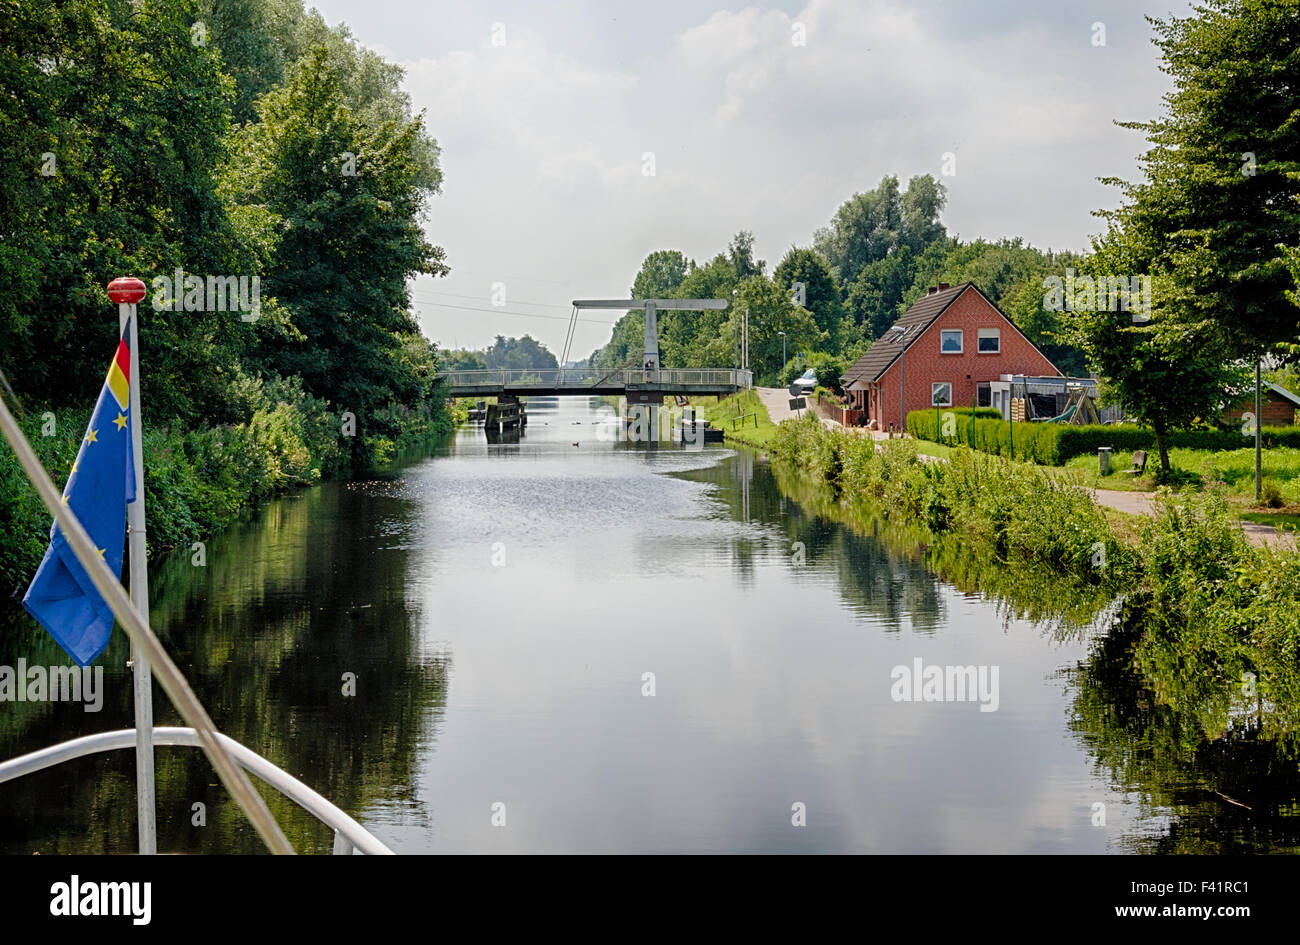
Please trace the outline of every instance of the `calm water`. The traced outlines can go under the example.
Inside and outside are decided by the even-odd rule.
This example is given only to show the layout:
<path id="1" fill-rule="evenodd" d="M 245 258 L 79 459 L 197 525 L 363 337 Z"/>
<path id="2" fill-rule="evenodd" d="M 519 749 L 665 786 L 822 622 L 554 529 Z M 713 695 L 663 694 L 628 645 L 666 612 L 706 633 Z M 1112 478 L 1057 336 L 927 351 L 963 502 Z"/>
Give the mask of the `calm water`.
<path id="1" fill-rule="evenodd" d="M 390 479 L 318 487 L 268 505 L 246 524 L 208 542 L 204 568 L 179 553 L 154 570 L 153 620 L 220 728 L 338 802 L 398 852 L 778 851 L 1087 853 L 1287 849 L 1297 843 L 1294 771 L 1258 742 L 1215 751 L 1164 735 L 1178 724 L 1144 700 L 1118 642 L 1108 645 L 1086 627 L 1098 602 L 1075 600 L 1033 576 L 1018 589 L 979 562 L 820 518 L 811 501 L 750 451 L 636 447 L 600 439 L 594 402 L 535 403 L 521 444 L 488 446 L 481 429 L 464 429 L 436 456 L 407 467 Z M 123 753 L 73 763 L 0 787 L 0 851 L 131 851 L 134 847 L 133 756 Z M 158 749 L 160 850 L 259 851 L 260 845 L 196 749 Z M 0 704 L 0 758 L 71 736 L 132 724 L 121 631 L 105 657 L 107 701 L 99 714 L 75 705 Z M 895 702 L 891 670 L 922 665 L 997 667 L 997 711 L 980 711 L 980 702 Z M 25 618 L 0 635 L 0 664 L 67 662 Z M 330 835 L 287 801 L 272 804 L 300 850 L 327 852 Z M 159 725 L 180 723 L 158 690 Z M 344 695 L 346 674 L 355 674 L 355 695 Z M 1246 810 L 1220 797 L 1255 800 Z"/>

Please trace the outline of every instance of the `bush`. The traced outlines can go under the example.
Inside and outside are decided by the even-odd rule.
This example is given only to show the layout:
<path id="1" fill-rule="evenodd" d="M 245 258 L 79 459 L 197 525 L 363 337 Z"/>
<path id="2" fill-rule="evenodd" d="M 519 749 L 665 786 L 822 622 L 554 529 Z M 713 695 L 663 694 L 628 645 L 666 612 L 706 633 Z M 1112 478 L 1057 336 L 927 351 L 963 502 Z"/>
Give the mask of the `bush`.
<path id="1" fill-rule="evenodd" d="M 867 497 L 884 511 L 884 516 L 923 520 L 933 532 L 958 530 L 988 541 L 1000 556 L 1047 563 L 1063 572 L 1094 581 L 1113 580 L 1132 569 L 1132 554 L 1111 535 L 1105 516 L 1082 485 L 1065 482 L 1044 472 L 973 452 L 958 453 L 945 463 L 920 462 L 914 444 L 906 440 L 877 444 L 873 439 L 842 431 L 828 431 L 813 418 L 782 423 L 771 447 L 778 456 L 821 477 L 849 496 Z M 978 426 L 992 421 L 968 412 L 964 422 Z"/>
<path id="2" fill-rule="evenodd" d="M 1075 456 L 1094 454 L 1099 447 L 1110 447 L 1117 452 L 1154 451 L 1156 447 L 1154 433 L 1146 428 L 1130 424 L 1080 426 L 1045 422 L 1010 423 L 988 408 L 945 408 L 911 411 L 907 418 L 908 432 L 918 438 L 952 445 L 963 444 L 981 451 L 1051 465 L 1062 465 Z M 1204 429 L 1172 432 L 1168 447 L 1219 451 L 1242 449 L 1244 438 L 1239 430 Z M 1300 427 L 1264 427 L 1261 438 L 1265 447 L 1300 447 Z M 943 414 L 955 415 L 945 423 Z"/>

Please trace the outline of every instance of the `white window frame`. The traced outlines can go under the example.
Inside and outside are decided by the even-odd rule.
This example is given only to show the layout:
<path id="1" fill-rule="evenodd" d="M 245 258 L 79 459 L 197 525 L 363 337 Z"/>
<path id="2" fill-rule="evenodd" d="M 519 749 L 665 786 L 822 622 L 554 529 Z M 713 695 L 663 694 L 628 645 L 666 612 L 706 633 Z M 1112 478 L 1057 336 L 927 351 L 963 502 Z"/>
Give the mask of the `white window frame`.
<path id="1" fill-rule="evenodd" d="M 1000 327 L 990 327 L 977 329 L 977 354 L 1000 354 Z M 997 350 L 983 350 L 982 343 L 988 336 L 997 340 Z M 990 336 L 984 333 L 992 333 Z"/>
<path id="2" fill-rule="evenodd" d="M 941 329 L 940 336 L 940 354 L 960 354 L 964 353 L 964 329 Z M 955 332 L 958 336 L 959 347 L 955 351 L 946 349 L 944 342 L 944 336 Z"/>
<path id="3" fill-rule="evenodd" d="M 931 406 L 936 407 L 951 407 L 953 395 L 952 382 L 932 382 L 931 402 Z M 948 391 L 948 397 L 947 402 L 943 403 L 938 402 L 936 398 L 936 389 L 942 387 L 947 387 Z"/>

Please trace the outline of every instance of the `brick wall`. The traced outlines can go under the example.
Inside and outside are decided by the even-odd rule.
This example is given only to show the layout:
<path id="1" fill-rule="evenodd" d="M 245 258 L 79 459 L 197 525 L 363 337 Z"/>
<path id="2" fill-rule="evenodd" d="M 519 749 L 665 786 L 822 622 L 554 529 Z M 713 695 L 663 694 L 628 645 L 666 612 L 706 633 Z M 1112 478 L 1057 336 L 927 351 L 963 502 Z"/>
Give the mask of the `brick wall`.
<path id="1" fill-rule="evenodd" d="M 906 411 L 931 408 L 932 383 L 947 382 L 952 383 L 952 406 L 974 406 L 977 383 L 998 380 L 1001 374 L 1056 376 L 1061 373 L 1031 343 L 973 288 L 968 288 L 907 350 L 903 359 Z M 879 418 L 878 428 L 888 430 L 890 423 L 899 422 L 900 367 L 897 361 L 880 377 L 878 397 L 869 398 L 872 408 L 871 416 Z M 1000 328 L 1000 353 L 977 353 L 978 328 Z M 940 351 L 941 332 L 946 329 L 962 329 L 963 349 L 961 354 L 945 354 Z"/>
<path id="2" fill-rule="evenodd" d="M 1289 426 L 1294 424 L 1296 409 L 1292 403 L 1266 389 L 1262 393 L 1261 412 L 1263 426 Z M 1240 421 L 1244 412 L 1254 412 L 1254 399 L 1252 394 L 1248 399 L 1224 412 L 1225 420 Z"/>

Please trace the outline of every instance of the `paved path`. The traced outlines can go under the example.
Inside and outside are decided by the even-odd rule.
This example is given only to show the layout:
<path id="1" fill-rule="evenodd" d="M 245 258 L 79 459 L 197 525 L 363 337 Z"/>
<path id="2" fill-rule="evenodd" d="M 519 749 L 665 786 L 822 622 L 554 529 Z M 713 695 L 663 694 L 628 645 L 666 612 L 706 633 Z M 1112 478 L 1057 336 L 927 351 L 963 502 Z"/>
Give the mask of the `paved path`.
<path id="1" fill-rule="evenodd" d="M 1129 491 L 1094 489 L 1092 493 L 1094 500 L 1100 505 L 1135 515 L 1155 516 L 1154 497 L 1149 493 Z M 1285 532 L 1267 524 L 1245 521 L 1241 521 L 1241 526 L 1248 539 L 1253 545 L 1279 547 L 1295 551 L 1297 547 L 1294 534 Z"/>
<path id="2" fill-rule="evenodd" d="M 778 424 L 787 419 L 796 418 L 799 414 L 789 407 L 790 395 L 788 389 L 782 388 L 753 387 L 773 423 Z M 841 425 L 827 418 L 819 418 L 824 426 L 831 427 L 840 427 Z M 810 398 L 807 410 L 815 413 L 815 407 Z"/>

